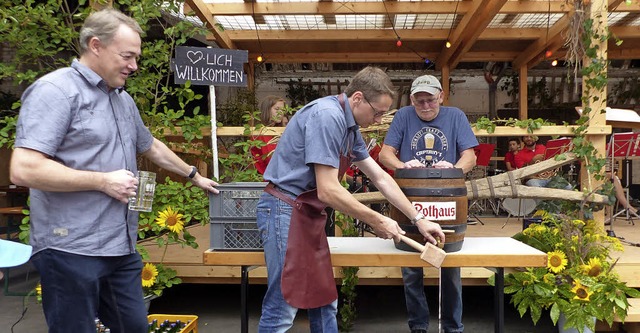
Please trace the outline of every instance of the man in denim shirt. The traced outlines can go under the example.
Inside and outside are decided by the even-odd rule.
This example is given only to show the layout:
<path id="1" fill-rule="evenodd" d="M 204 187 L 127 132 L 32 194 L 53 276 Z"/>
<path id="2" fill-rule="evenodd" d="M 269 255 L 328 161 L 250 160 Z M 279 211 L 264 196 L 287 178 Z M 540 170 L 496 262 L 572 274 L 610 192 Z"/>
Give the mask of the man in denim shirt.
<path id="1" fill-rule="evenodd" d="M 141 29 L 136 21 L 113 8 L 92 13 L 86 20 L 80 32 L 81 57 L 68 66 L 41 77 L 24 92 L 17 127 L 15 146 L 10 165 L 10 176 L 13 183 L 30 188 L 32 261 L 40 273 L 43 295 L 43 309 L 50 332 L 94 332 L 96 314 L 112 332 L 146 332 L 148 328 L 141 281 L 142 260 L 135 249 L 139 213 L 127 209 L 128 199 L 136 194 L 136 155 L 140 154 L 164 169 L 189 178 L 198 187 L 217 194 L 215 182 L 199 175 L 196 168 L 185 163 L 164 144 L 154 138 L 143 123 L 133 99 L 123 88 L 127 77 L 137 69 L 137 60 L 141 52 Z"/>
<path id="2" fill-rule="evenodd" d="M 336 317 L 337 307 L 337 295 L 330 263 L 321 266 L 329 269 L 329 279 L 321 279 L 313 273 L 304 273 L 316 270 L 322 275 L 326 271 L 316 268 L 328 260 L 329 250 L 318 253 L 315 246 L 305 247 L 306 243 L 326 247 L 326 236 L 324 232 L 324 218 L 318 214 L 303 216 L 299 212 L 299 203 L 311 193 L 315 201 L 363 221 L 371 226 L 379 238 L 398 240 L 403 232 L 395 221 L 374 211 L 357 201 L 339 182 L 339 176 L 349 165 L 344 161 L 349 159 L 366 174 L 387 199 L 408 217 L 414 219 L 419 215 L 392 178 L 369 156 L 359 129 L 381 121 L 383 115 L 389 110 L 395 93 L 389 77 L 379 68 L 367 67 L 354 76 L 344 94 L 324 97 L 311 102 L 298 111 L 290 120 L 279 142 L 264 175 L 265 180 L 270 181 L 257 206 L 257 224 L 263 240 L 268 277 L 268 289 L 264 298 L 258 332 L 284 332 L 290 329 L 298 309 L 308 309 L 310 332 L 338 332 Z M 426 238 L 435 245 L 435 237 L 445 238 L 438 224 L 425 220 Z M 300 220 L 308 218 L 313 221 L 300 227 L 305 231 L 320 224 L 317 233 L 301 235 L 293 230 L 300 226 Z M 309 286 L 309 292 L 299 298 L 286 296 L 290 286 L 296 292 Z M 328 286 L 319 293 L 319 301 L 310 302 L 308 295 L 313 293 L 322 286 Z M 291 283 L 287 285 L 287 267 L 294 271 L 293 276 L 306 276 L 307 278 L 291 279 Z M 310 254 L 306 262 L 298 258 Z M 316 303 L 307 306 L 298 303 Z"/>

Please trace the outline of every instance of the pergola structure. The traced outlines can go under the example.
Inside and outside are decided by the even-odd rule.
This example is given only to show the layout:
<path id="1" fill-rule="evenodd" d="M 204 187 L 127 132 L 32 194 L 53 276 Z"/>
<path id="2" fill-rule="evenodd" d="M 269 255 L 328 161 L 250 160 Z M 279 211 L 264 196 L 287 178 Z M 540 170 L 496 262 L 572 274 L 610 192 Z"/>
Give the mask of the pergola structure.
<path id="1" fill-rule="evenodd" d="M 607 29 L 617 38 L 610 38 L 608 43 L 599 43 L 599 56 L 608 59 L 640 59 L 640 3 L 635 0 L 354 0 L 185 0 L 184 14 L 194 14 L 210 30 L 207 39 L 222 48 L 249 50 L 249 62 L 263 61 L 274 63 L 377 63 L 427 62 L 433 63 L 443 82 L 448 82 L 451 72 L 465 62 L 510 62 L 521 78 L 526 78 L 529 69 L 545 60 L 562 59 L 567 52 L 565 41 L 575 9 L 573 3 L 591 4 L 587 17 L 594 20 L 593 29 L 604 35 Z M 611 127 L 606 125 L 604 114 L 595 114 L 589 122 L 588 138 L 598 151 L 604 152 L 606 135 L 611 133 Z M 520 79 L 520 93 L 519 118 L 527 118 L 527 79 Z M 586 95 L 597 95 L 598 105 L 590 105 L 595 110 L 602 110 L 606 105 L 606 91 L 582 91 Z M 543 128 L 539 135 L 572 135 L 572 128 Z M 494 135 L 520 135 L 524 133 L 507 129 Z M 445 96 L 448 96 L 448 85 L 444 85 Z M 251 63 L 247 71 L 252 71 L 254 67 Z M 619 46 L 616 39 L 623 40 Z"/>
<path id="2" fill-rule="evenodd" d="M 261 56 L 268 62 L 309 62 L 350 63 L 367 62 L 385 63 L 396 62 L 434 62 L 437 70 L 446 67 L 453 71 L 461 62 L 496 61 L 509 61 L 515 69 L 525 65 L 530 68 L 546 58 L 545 53 L 551 50 L 553 58 L 563 58 L 565 32 L 568 28 L 573 7 L 568 0 L 355 0 L 186 0 L 185 13 L 193 12 L 206 24 L 210 32 L 207 38 L 223 48 L 248 50 L 252 61 Z M 640 6 L 636 0 L 628 6 L 625 0 L 608 0 L 608 25 L 611 32 L 624 41 L 619 47 L 610 40 L 608 59 L 629 59 L 640 58 Z"/>
<path id="3" fill-rule="evenodd" d="M 513 69 L 526 77 L 527 70 L 544 60 L 563 59 L 566 52 L 565 41 L 567 32 L 570 27 L 574 0 L 304 0 L 185 0 L 184 13 L 195 15 L 210 30 L 207 38 L 221 48 L 248 50 L 250 62 L 264 61 L 275 63 L 431 63 L 442 75 L 443 82 L 449 78 L 450 72 L 466 62 L 510 62 Z M 627 0 L 604 0 L 606 5 L 606 24 L 612 34 L 624 43 L 617 45 L 615 37 L 609 40 L 607 59 L 640 59 L 640 2 Z M 526 104 L 521 106 L 520 118 L 526 118 Z M 248 66 L 249 73 L 255 66 Z M 445 94 L 449 87 L 445 85 Z"/>

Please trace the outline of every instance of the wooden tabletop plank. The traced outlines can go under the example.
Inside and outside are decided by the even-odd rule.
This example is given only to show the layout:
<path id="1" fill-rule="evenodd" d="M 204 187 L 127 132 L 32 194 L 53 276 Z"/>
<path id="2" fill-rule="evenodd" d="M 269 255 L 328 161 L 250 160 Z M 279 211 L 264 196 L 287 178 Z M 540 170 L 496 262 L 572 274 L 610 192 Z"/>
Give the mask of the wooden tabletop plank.
<path id="1" fill-rule="evenodd" d="M 461 251 L 447 254 L 441 267 L 540 267 L 546 265 L 547 255 L 536 249 L 509 237 L 466 237 Z M 396 249 L 392 241 L 371 237 L 328 237 L 333 265 L 337 267 L 346 266 L 373 267 L 406 267 L 431 266 L 426 262 L 421 260 L 418 252 L 409 252 Z M 249 265 L 264 266 L 263 252 L 220 251 L 206 250 L 203 259 L 205 265 Z"/>

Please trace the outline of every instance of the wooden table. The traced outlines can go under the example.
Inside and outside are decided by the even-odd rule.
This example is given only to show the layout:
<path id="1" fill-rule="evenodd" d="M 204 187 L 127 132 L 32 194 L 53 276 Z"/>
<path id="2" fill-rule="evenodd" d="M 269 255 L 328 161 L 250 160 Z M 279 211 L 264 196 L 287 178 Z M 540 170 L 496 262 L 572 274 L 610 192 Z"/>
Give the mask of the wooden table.
<path id="1" fill-rule="evenodd" d="M 542 267 L 546 265 L 547 257 L 545 253 L 509 237 L 466 237 L 460 252 L 448 253 L 441 267 L 485 267 L 491 269 L 495 272 L 494 304 L 495 316 L 495 333 L 504 333 L 504 268 L 527 267 Z M 353 266 L 362 267 L 430 267 L 428 263 L 420 259 L 418 253 L 408 252 L 396 249 L 392 241 L 371 237 L 328 237 L 333 267 Z M 204 252 L 203 259 L 205 265 L 218 265 L 222 266 L 233 265 L 241 266 L 241 332 L 248 333 L 248 311 L 246 302 L 248 283 L 248 271 L 254 266 L 265 266 L 263 252 L 255 251 L 220 251 L 208 250 Z"/>

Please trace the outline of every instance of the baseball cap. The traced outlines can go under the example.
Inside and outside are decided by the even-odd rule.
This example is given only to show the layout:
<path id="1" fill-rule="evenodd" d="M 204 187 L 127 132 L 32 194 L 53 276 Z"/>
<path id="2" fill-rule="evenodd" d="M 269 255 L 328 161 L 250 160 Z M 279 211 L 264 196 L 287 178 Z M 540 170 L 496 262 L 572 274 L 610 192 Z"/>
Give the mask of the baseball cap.
<path id="1" fill-rule="evenodd" d="M 32 251 L 32 246 L 12 241 L 0 239 L 0 268 L 11 267 L 17 266 L 23 264 L 28 261 L 31 255 Z"/>
<path id="2" fill-rule="evenodd" d="M 434 95 L 442 91 L 442 87 L 438 79 L 431 75 L 424 75 L 419 77 L 414 80 L 411 86 L 411 95 L 412 95 L 418 92 L 426 92 L 432 95 Z"/>

